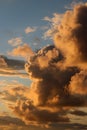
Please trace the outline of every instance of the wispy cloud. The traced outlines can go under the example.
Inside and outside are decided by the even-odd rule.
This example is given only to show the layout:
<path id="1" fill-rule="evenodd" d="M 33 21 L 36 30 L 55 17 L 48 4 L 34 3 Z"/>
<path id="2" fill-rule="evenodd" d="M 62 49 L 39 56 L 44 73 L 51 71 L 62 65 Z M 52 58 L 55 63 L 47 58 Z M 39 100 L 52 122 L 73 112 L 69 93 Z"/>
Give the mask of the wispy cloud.
<path id="1" fill-rule="evenodd" d="M 28 26 L 25 30 L 25 33 L 28 34 L 32 32 L 35 32 L 37 29 L 37 27 L 32 27 Z"/>
<path id="2" fill-rule="evenodd" d="M 23 43 L 22 38 L 20 37 L 15 37 L 17 38 L 13 38 L 9 40 L 8 39 L 8 44 L 12 45 L 13 46 L 17 46 Z"/>
<path id="3" fill-rule="evenodd" d="M 48 38 L 54 39 L 53 38 L 53 37 L 57 31 L 57 28 L 58 26 L 61 22 L 63 15 L 63 14 L 54 13 L 52 18 L 51 18 L 47 16 L 46 16 L 42 19 L 46 21 L 49 23 L 49 26 L 46 30 L 43 36 L 43 38 L 47 39 Z"/>
<path id="4" fill-rule="evenodd" d="M 30 91 L 29 87 L 25 86 L 22 84 L 21 83 L 12 81 L 11 83 L 7 82 L 7 84 L 5 84 L 2 88 L 0 93 L 0 97 L 1 101 L 5 104 L 11 104 L 9 105 L 13 104 L 12 105 L 14 104 L 15 106 L 16 101 L 21 99 L 22 100 L 28 99 L 29 95 L 29 89 Z"/>
<path id="5" fill-rule="evenodd" d="M 0 65 L 0 76 L 9 76 L 13 77 L 11 76 L 15 77 L 14 76 L 22 78 L 27 78 L 28 76 L 24 70 L 26 70 L 24 68 L 25 62 L 21 60 L 9 59 L 8 58 L 4 56 L 0 56 L 0 62 L 1 60 Z"/>

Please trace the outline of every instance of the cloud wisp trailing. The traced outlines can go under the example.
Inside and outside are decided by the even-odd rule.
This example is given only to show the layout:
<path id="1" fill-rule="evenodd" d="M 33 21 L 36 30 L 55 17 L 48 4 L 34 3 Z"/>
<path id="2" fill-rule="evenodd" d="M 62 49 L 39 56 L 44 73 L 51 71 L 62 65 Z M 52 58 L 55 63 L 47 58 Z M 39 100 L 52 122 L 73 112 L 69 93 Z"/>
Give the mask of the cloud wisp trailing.
<path id="1" fill-rule="evenodd" d="M 14 76 L 13 77 L 15 76 L 21 78 L 28 78 L 28 74 L 27 76 L 26 72 L 23 72 L 24 70 L 25 61 L 21 60 L 10 59 L 2 55 L 0 57 L 0 76 L 12 76 L 10 77 Z"/>

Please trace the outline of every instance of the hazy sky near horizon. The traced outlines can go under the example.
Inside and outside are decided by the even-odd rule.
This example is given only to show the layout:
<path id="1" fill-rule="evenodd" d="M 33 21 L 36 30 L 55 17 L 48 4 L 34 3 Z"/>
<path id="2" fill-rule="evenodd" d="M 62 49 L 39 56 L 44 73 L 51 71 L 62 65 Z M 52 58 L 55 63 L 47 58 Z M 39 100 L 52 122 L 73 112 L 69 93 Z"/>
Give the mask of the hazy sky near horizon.
<path id="1" fill-rule="evenodd" d="M 87 129 L 87 66 L 87 4 L 87 0 L 0 0 L 0 129 L 5 130 L 35 130 L 39 129 L 46 130 L 46 129 L 53 130 L 51 129 L 58 130 L 58 129 L 65 130 L 75 130 L 79 129 L 83 130 Z"/>

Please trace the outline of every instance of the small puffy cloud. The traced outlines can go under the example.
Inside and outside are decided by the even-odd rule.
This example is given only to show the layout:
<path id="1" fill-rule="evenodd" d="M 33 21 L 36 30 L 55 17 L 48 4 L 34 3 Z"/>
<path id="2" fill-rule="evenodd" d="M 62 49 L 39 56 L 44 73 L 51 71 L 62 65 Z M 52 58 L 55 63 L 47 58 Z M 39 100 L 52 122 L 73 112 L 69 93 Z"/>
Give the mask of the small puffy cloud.
<path id="1" fill-rule="evenodd" d="M 75 75 L 71 78 L 70 86 L 69 87 L 72 94 L 76 94 L 85 95 L 87 94 L 87 71 L 85 70 L 86 71 L 81 71 L 81 72 Z"/>
<path id="2" fill-rule="evenodd" d="M 8 39 L 8 44 L 12 45 L 13 46 L 17 46 L 23 43 L 22 38 L 20 37 L 15 37 L 17 38 L 13 38 L 9 40 Z"/>
<path id="3" fill-rule="evenodd" d="M 35 32 L 37 28 L 35 27 L 29 27 L 29 26 L 25 29 L 25 33 L 28 34 L 32 32 Z"/>
<path id="4" fill-rule="evenodd" d="M 34 54 L 34 53 L 28 44 L 26 44 L 26 43 L 22 45 L 15 48 L 10 52 L 7 53 L 12 56 L 17 56 L 26 58 Z"/>

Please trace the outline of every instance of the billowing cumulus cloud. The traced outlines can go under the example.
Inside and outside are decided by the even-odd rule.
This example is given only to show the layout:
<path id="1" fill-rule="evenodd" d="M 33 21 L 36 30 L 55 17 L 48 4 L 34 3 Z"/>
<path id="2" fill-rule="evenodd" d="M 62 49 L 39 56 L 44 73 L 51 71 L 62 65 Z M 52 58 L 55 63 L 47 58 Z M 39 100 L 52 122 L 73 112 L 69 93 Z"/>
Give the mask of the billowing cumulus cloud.
<path id="1" fill-rule="evenodd" d="M 25 29 L 25 33 L 28 34 L 32 32 L 35 32 L 37 28 L 35 27 L 29 27 L 29 26 Z"/>
<path id="2" fill-rule="evenodd" d="M 29 46 L 29 45 L 25 43 L 25 44 L 22 45 L 17 47 L 18 48 L 14 48 L 11 52 L 8 52 L 9 55 L 14 56 L 18 56 L 26 58 L 32 55 L 33 55 L 34 52 L 32 50 Z"/>
<path id="3" fill-rule="evenodd" d="M 87 104 L 86 102 L 87 98 L 82 95 L 80 95 L 72 94 L 69 88 L 70 83 L 73 76 L 80 73 L 80 69 L 76 67 L 68 67 L 64 69 L 61 69 L 57 64 L 61 62 L 63 59 L 64 58 L 60 51 L 52 45 L 50 46 L 45 47 L 39 51 L 29 59 L 28 63 L 26 63 L 25 68 L 29 75 L 29 78 L 34 81 L 33 82 L 27 92 L 25 90 L 25 95 L 28 95 L 25 99 L 21 97 L 19 101 L 17 99 L 16 104 L 16 105 L 11 107 L 11 108 L 18 117 L 19 117 L 28 125 L 32 124 L 37 126 L 38 125 L 47 127 L 47 125 L 53 124 L 55 121 L 55 123 L 64 122 L 70 122 L 70 120 L 67 114 L 69 110 L 75 107 L 86 106 Z M 29 93 L 29 94 L 27 93 L 28 91 Z"/>
<path id="4" fill-rule="evenodd" d="M 11 94 L 14 94 L 14 99 L 16 95 L 21 97 L 20 98 L 19 100 L 15 99 L 16 105 L 11 105 L 10 107 L 14 113 L 28 125 L 32 124 L 37 126 L 38 125 L 47 127 L 50 125 L 58 124 L 58 123 L 62 122 L 62 123 L 66 122 L 67 123 L 71 122 L 71 117 L 67 114 L 71 112 L 71 115 L 76 115 L 87 114 L 78 110 L 76 112 L 76 108 L 81 107 L 87 107 L 87 53 L 87 20 L 87 4 L 79 4 L 75 6 L 73 10 L 67 11 L 60 17 L 59 15 L 55 14 L 54 13 L 54 18 L 50 19 L 49 17 L 45 17 L 44 20 L 46 20 L 50 22 L 52 21 L 52 26 L 51 30 L 53 29 L 52 35 L 53 34 L 52 38 L 54 42 L 54 45 L 50 45 L 43 48 L 35 53 L 29 57 L 28 61 L 25 65 L 25 68 L 32 82 L 28 90 L 25 89 L 25 94 L 23 93 L 24 89 L 24 88 L 18 88 L 9 90 L 5 90 L 4 98 L 6 94 L 12 96 Z M 29 54 L 30 51 L 26 51 L 26 49 L 23 49 L 23 52 Z M 15 92 L 18 90 L 20 92 Z M 18 50 L 18 54 L 20 54 L 19 52 Z M 22 51 L 20 51 L 21 53 L 22 55 Z M 5 100 L 7 99 L 9 98 L 5 98 Z M 23 89 L 22 91 L 19 90 Z M 70 111 L 73 110 L 73 112 Z M 59 23 L 58 21 L 59 18 Z"/>
<path id="5" fill-rule="evenodd" d="M 76 94 L 85 95 L 87 94 L 87 71 L 82 71 L 78 74 L 77 74 L 71 78 L 70 86 L 69 87 L 72 94 Z"/>
<path id="6" fill-rule="evenodd" d="M 53 14 L 53 18 L 46 17 L 43 19 L 49 22 L 50 22 L 50 28 L 45 32 L 44 36 L 52 38 L 57 48 L 59 48 L 63 54 L 65 58 L 64 62 L 64 66 L 76 66 L 78 65 L 79 67 L 86 68 L 87 54 L 87 45 L 86 47 L 87 39 L 87 35 L 86 37 L 87 31 L 86 27 L 87 25 L 87 14 L 86 16 L 87 8 L 87 4 L 81 4 L 83 3 L 75 5 L 73 10 L 69 10 L 65 12 L 65 13 L 61 15 L 62 14 Z"/>

